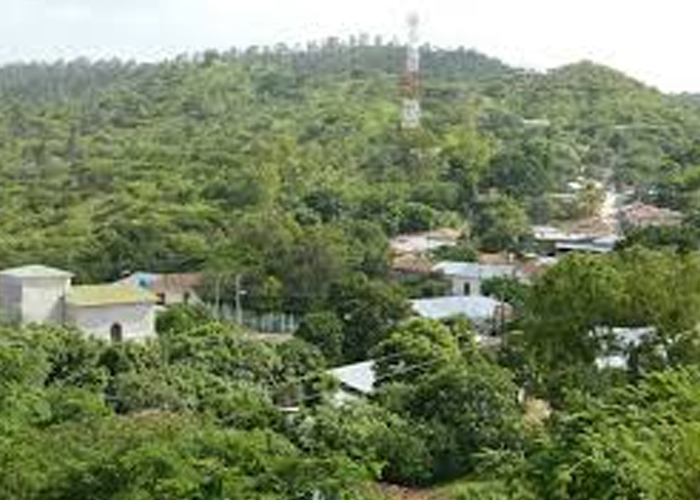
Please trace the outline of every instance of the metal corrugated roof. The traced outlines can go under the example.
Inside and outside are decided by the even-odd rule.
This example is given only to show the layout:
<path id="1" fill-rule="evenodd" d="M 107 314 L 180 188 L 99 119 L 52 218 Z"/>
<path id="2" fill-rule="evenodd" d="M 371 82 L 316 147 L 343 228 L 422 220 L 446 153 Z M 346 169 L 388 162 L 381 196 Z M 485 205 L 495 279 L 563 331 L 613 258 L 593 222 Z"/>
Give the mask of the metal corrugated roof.
<path id="1" fill-rule="evenodd" d="M 0 271 L 0 275 L 5 276 L 19 278 L 72 278 L 73 274 L 69 272 L 62 270 L 42 265 L 28 265 Z"/>
<path id="2" fill-rule="evenodd" d="M 338 379 L 342 385 L 363 394 L 368 394 L 372 392 L 376 381 L 376 377 L 374 369 L 375 361 L 366 361 L 349 365 L 339 367 L 329 370 L 329 373 Z"/>
<path id="3" fill-rule="evenodd" d="M 66 302 L 74 306 L 89 307 L 113 305 L 138 304 L 147 304 L 154 303 L 158 300 L 153 294 L 145 290 L 135 287 L 120 285 L 92 285 L 88 286 L 77 286 L 70 288 L 66 296 Z"/>
<path id="4" fill-rule="evenodd" d="M 490 297 L 476 296 L 451 296 L 447 297 L 411 300 L 411 304 L 414 311 L 421 316 L 428 319 L 441 320 L 462 316 L 476 322 L 486 320 L 494 317 L 498 309 L 503 303 Z"/>

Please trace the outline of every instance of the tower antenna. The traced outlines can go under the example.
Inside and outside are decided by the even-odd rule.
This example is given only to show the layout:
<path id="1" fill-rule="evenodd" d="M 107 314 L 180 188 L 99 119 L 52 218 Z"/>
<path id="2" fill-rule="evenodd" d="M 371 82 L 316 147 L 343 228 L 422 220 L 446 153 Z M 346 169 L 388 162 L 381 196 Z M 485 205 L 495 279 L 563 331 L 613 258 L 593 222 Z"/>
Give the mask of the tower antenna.
<path id="1" fill-rule="evenodd" d="M 402 128 L 406 130 L 411 130 L 420 128 L 421 112 L 419 93 L 420 56 L 419 45 L 419 18 L 415 11 L 408 16 L 408 36 L 406 65 L 403 78 L 402 91 L 403 104 L 402 117 Z"/>

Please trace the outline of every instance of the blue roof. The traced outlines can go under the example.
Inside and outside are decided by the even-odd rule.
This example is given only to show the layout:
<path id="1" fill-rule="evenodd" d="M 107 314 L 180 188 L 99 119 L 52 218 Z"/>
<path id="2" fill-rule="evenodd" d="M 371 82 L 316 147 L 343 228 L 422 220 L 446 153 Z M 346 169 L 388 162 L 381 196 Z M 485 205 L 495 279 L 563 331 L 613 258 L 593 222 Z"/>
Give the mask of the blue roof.
<path id="1" fill-rule="evenodd" d="M 494 317 L 498 309 L 503 303 L 490 297 L 476 296 L 452 296 L 446 297 L 412 300 L 411 304 L 414 311 L 421 316 L 428 319 L 441 320 L 462 316 L 467 318 L 475 322 L 480 322 Z"/>

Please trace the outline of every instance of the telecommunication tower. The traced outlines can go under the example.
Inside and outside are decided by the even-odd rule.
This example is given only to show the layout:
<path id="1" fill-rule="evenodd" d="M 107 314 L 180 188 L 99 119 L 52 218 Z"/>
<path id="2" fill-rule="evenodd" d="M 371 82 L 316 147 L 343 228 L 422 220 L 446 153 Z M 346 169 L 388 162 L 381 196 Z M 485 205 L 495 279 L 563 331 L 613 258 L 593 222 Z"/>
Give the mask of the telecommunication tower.
<path id="1" fill-rule="evenodd" d="M 408 18 L 408 23 L 409 33 L 407 47 L 407 57 L 405 71 L 403 78 L 402 87 L 403 108 L 402 113 L 402 128 L 408 130 L 420 128 L 421 114 L 421 110 L 419 98 L 419 83 L 420 63 L 419 40 L 419 16 L 415 13 L 411 13 Z"/>

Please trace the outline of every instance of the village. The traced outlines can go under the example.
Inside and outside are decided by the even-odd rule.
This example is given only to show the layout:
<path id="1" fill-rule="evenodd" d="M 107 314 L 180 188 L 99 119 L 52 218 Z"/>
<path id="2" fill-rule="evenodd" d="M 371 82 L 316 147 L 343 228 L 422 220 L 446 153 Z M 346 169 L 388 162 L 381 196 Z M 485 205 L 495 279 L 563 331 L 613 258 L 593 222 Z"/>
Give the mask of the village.
<path id="1" fill-rule="evenodd" d="M 399 283 L 436 280 L 442 293 L 437 295 L 410 297 L 410 307 L 416 317 L 442 322 L 462 318 L 468 321 L 476 334 L 476 342 L 485 348 L 497 348 L 514 313 L 512 305 L 488 290 L 489 284 L 500 280 L 517 282 L 526 285 L 553 266 L 563 257 L 571 253 L 605 254 L 613 251 L 627 229 L 678 226 L 683 218 L 677 212 L 636 201 L 624 204 L 624 196 L 608 189 L 595 216 L 568 227 L 532 226 L 532 239 L 527 244 L 528 251 L 518 254 L 507 252 L 496 254 L 480 253 L 475 261 L 438 260 L 434 257 L 442 250 L 458 247 L 468 235 L 457 229 L 442 228 L 424 232 L 399 235 L 390 241 L 392 279 Z M 163 274 L 147 272 L 132 273 L 113 283 L 85 285 L 74 284 L 72 272 L 39 265 L 28 265 L 0 271 L 0 319 L 9 323 L 69 326 L 98 339 L 112 343 L 146 340 L 156 338 L 156 315 L 172 306 L 195 305 L 208 307 L 218 317 L 244 326 L 259 339 L 284 341 L 293 335 L 296 322 L 280 325 L 267 322 L 267 331 L 260 330 L 261 323 L 244 325 L 241 311 L 205 303 L 201 297 L 201 287 L 206 277 L 201 273 Z M 328 372 L 339 380 L 341 389 L 336 397 L 339 404 L 371 393 L 375 384 L 374 361 L 367 360 L 333 368 Z M 596 361 L 599 367 L 626 368 L 627 362 L 623 352 L 638 344 L 653 331 L 643 328 L 611 328 L 616 347 Z"/>

